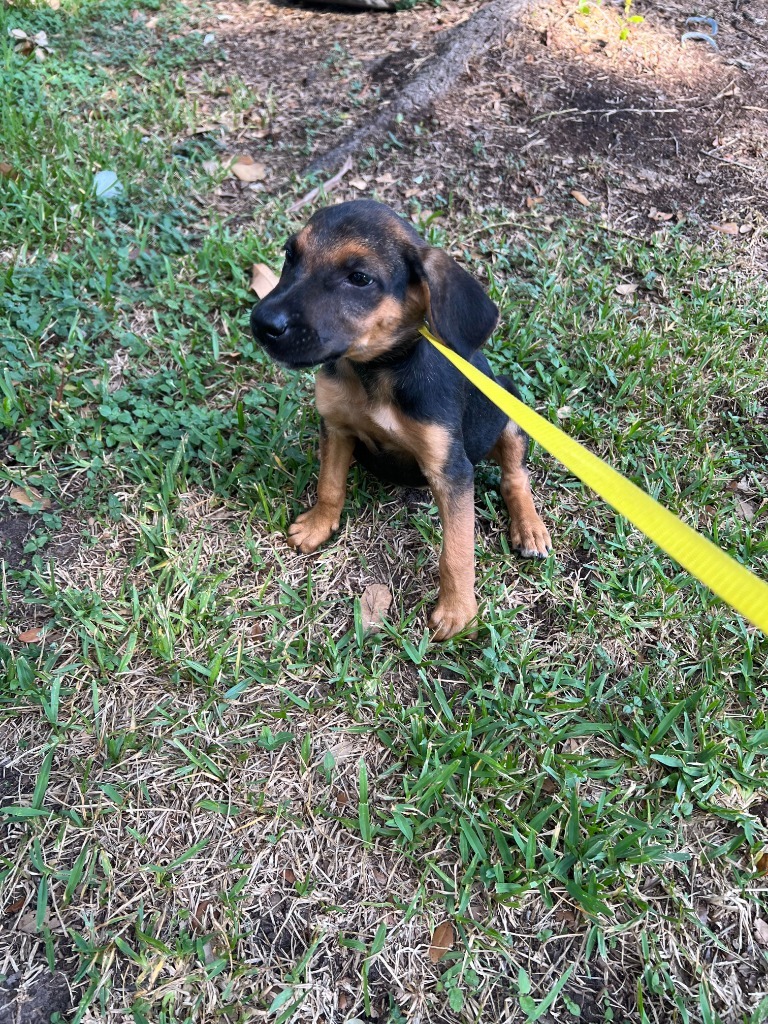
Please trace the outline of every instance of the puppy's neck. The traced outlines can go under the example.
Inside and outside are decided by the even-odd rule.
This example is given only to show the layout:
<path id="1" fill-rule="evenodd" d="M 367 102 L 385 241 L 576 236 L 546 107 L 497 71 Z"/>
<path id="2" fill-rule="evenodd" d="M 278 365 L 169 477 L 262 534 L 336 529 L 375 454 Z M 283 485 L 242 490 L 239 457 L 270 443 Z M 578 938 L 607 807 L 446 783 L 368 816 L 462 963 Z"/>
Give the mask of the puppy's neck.
<path id="1" fill-rule="evenodd" d="M 409 362 L 417 350 L 424 344 L 424 339 L 416 326 L 400 335 L 386 351 L 368 360 L 359 358 L 353 359 L 344 356 L 336 361 L 341 372 L 352 372 L 361 379 L 369 379 L 381 371 L 388 372 Z"/>

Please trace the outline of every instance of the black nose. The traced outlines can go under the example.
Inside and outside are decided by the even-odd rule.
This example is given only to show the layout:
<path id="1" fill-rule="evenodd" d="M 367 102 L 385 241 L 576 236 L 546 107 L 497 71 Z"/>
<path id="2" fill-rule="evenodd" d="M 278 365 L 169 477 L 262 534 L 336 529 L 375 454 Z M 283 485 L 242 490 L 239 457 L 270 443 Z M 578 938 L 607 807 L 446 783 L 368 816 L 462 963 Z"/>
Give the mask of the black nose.
<path id="1" fill-rule="evenodd" d="M 251 319 L 251 324 L 255 336 L 271 340 L 275 340 L 283 335 L 288 327 L 288 315 L 278 309 L 264 309 L 262 304 L 254 308 Z"/>

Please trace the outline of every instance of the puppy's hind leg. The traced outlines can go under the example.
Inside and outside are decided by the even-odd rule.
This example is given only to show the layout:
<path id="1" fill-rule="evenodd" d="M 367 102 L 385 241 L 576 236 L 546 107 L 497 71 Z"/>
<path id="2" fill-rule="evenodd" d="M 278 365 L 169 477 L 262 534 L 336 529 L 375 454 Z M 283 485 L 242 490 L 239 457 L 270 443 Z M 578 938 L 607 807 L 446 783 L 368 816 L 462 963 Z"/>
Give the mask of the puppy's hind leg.
<path id="1" fill-rule="evenodd" d="M 512 546 L 525 557 L 545 558 L 552 548 L 549 532 L 535 509 L 531 492 L 530 477 L 526 464 L 528 437 L 517 425 L 509 421 L 489 456 L 501 466 L 501 492 L 510 515 L 510 537 Z"/>

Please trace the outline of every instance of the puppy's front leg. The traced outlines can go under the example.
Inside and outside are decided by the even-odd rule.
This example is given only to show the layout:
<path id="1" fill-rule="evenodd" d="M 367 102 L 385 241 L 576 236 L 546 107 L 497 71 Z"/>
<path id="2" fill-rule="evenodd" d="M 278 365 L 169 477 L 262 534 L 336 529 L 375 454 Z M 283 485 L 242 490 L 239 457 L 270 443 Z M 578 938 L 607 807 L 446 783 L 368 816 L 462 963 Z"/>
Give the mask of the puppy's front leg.
<path id="1" fill-rule="evenodd" d="M 289 527 L 287 540 L 291 546 L 304 553 L 311 553 L 324 543 L 339 526 L 340 515 L 343 508 L 346 489 L 346 480 L 354 449 L 354 437 L 321 423 L 320 450 L 320 470 L 318 484 L 318 496 L 316 504 L 306 512 L 298 516 L 294 524 Z"/>
<path id="2" fill-rule="evenodd" d="M 474 533 L 474 480 L 471 466 L 468 462 L 462 473 L 451 478 L 444 475 L 434 477 L 430 482 L 439 512 L 443 530 L 443 544 L 439 565 L 440 584 L 438 601 L 430 617 L 430 627 L 435 630 L 434 639 L 444 640 L 462 631 L 476 617 L 478 609 L 475 594 Z"/>

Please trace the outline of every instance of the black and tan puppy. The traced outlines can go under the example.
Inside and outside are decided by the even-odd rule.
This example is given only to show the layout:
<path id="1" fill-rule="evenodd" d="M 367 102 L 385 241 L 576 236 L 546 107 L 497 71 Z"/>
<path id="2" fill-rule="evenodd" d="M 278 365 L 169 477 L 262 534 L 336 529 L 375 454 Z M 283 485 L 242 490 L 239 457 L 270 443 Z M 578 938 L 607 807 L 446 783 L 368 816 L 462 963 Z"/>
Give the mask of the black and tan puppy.
<path id="1" fill-rule="evenodd" d="M 525 461 L 528 438 L 417 333 L 426 320 L 436 336 L 491 377 L 486 359 L 478 350 L 495 328 L 498 312 L 479 284 L 444 251 L 428 246 L 408 223 L 381 204 L 364 199 L 322 209 L 287 243 L 281 279 L 272 293 L 252 310 L 251 325 L 256 338 L 274 359 L 291 368 L 317 366 L 316 403 L 321 417 L 320 466 L 317 502 L 289 528 L 288 543 L 303 552 L 313 552 L 339 527 L 348 471 L 353 457 L 384 480 L 410 486 L 431 487 L 443 526 L 439 597 L 429 622 L 439 640 L 463 630 L 476 616 L 474 553 L 474 465 L 489 456 L 501 466 L 501 490 L 511 518 L 511 544 L 525 556 L 544 557 L 552 547 L 548 531 L 534 508 Z"/>

